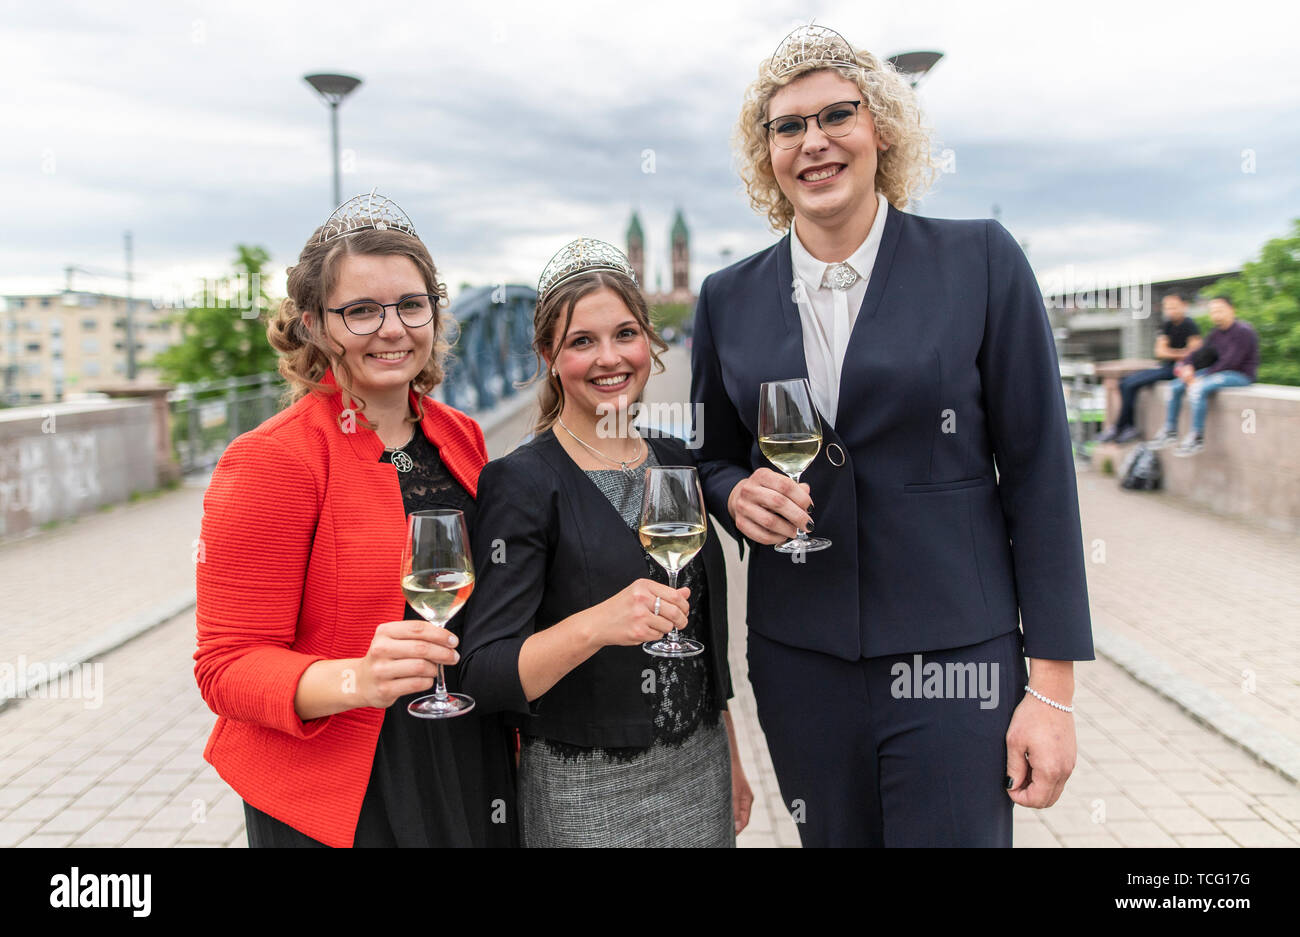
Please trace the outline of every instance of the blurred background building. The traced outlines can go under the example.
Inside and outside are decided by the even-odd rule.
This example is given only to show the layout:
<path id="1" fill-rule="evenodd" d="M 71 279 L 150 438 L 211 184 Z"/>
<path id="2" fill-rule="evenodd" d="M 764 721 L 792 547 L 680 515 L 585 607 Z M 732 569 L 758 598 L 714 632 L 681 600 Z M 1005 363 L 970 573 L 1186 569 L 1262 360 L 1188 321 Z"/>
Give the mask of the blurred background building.
<path id="1" fill-rule="evenodd" d="M 54 293 L 0 296 L 0 316 L 3 322 L 3 357 L 0 361 L 0 401 L 9 406 L 58 402 L 102 384 L 119 384 L 127 378 L 127 327 L 128 303 L 133 317 L 138 380 L 156 380 L 156 372 L 147 366 L 150 357 L 179 340 L 179 326 L 170 320 L 176 309 L 150 300 L 90 291 L 68 290 Z"/>

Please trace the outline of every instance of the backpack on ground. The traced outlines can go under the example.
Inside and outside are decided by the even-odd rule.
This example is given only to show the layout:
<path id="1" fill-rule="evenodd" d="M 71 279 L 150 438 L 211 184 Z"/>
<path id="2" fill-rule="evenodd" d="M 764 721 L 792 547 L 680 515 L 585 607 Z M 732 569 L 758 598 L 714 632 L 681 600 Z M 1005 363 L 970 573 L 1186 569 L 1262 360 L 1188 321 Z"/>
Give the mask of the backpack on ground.
<path id="1" fill-rule="evenodd" d="M 1156 490 L 1161 487 L 1162 471 L 1158 454 L 1144 444 L 1139 444 L 1126 456 L 1120 471 L 1120 483 L 1122 488 L 1133 490 Z"/>

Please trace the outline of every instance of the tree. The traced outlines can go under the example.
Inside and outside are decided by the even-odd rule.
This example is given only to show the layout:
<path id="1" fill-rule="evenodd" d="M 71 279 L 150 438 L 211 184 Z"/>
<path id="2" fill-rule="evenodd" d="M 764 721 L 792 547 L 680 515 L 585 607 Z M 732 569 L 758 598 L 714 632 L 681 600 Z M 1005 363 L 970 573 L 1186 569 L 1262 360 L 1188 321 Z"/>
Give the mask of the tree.
<path id="1" fill-rule="evenodd" d="M 1272 239 L 1263 246 L 1258 260 L 1244 264 L 1241 274 L 1220 280 L 1202 294 L 1208 296 L 1227 295 L 1231 300 L 1238 316 L 1251 324 L 1260 336 L 1260 363 L 1257 380 L 1262 383 L 1300 385 L 1300 219 L 1295 219 L 1290 237 Z"/>
<path id="2" fill-rule="evenodd" d="M 192 306 L 177 314 L 175 318 L 181 323 L 181 341 L 154 356 L 151 364 L 159 369 L 164 380 L 171 382 L 193 382 L 251 375 L 276 370 L 278 358 L 266 338 L 266 312 L 275 308 L 263 287 L 264 269 L 271 256 L 261 247 L 241 244 L 236 246 L 233 276 L 205 282 L 203 291 Z"/>
<path id="3" fill-rule="evenodd" d="M 680 333 L 687 321 L 691 318 L 693 310 L 690 305 L 682 303 L 666 303 L 651 307 L 649 311 L 651 320 L 659 332 L 670 327 Z"/>

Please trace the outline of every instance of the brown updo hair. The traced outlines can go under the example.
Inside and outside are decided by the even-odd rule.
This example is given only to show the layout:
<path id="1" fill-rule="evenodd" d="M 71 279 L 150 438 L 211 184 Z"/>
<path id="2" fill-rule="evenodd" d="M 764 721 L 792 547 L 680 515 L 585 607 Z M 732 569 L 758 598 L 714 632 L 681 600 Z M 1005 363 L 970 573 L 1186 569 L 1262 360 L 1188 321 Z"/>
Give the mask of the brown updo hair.
<path id="1" fill-rule="evenodd" d="M 546 353 L 554 360 L 558 349 L 569 329 L 575 307 L 579 300 L 602 289 L 609 289 L 619 297 L 639 324 L 647 338 L 653 363 L 652 373 L 663 373 L 664 367 L 659 354 L 669 348 L 651 324 L 646 299 L 633 280 L 625 274 L 610 270 L 593 270 L 564 281 L 551 289 L 538 300 L 535 311 L 533 348 L 537 358 L 538 371 L 529 383 L 542 379 L 543 383 L 537 395 L 540 412 L 533 429 L 534 434 L 540 434 L 553 426 L 564 407 L 563 387 L 546 362 Z"/>
<path id="2" fill-rule="evenodd" d="M 444 378 L 443 364 L 451 346 L 445 339 L 450 319 L 441 311 L 447 302 L 447 291 L 425 246 L 417 237 L 390 228 L 386 230 L 367 229 L 320 243 L 323 228 L 314 232 L 299 256 L 298 263 L 288 269 L 287 296 L 268 323 L 267 336 L 274 349 L 280 353 L 278 370 L 288 383 L 286 402 L 294 402 L 310 392 L 329 393 L 335 390 L 321 382 L 327 369 L 332 368 L 346 406 L 353 401 L 357 410 L 363 410 L 366 404 L 353 390 L 353 375 L 343 358 L 344 348 L 330 339 L 326 331 L 324 301 L 336 283 L 341 259 L 349 255 L 392 255 L 408 257 L 419 270 L 428 293 L 435 298 L 433 348 L 429 359 L 410 385 L 420 398 L 434 389 Z M 302 318 L 304 311 L 313 313 L 313 323 L 309 328 Z M 418 423 L 422 414 L 407 414 L 407 422 Z M 362 418 L 359 422 L 370 430 L 375 426 Z"/>

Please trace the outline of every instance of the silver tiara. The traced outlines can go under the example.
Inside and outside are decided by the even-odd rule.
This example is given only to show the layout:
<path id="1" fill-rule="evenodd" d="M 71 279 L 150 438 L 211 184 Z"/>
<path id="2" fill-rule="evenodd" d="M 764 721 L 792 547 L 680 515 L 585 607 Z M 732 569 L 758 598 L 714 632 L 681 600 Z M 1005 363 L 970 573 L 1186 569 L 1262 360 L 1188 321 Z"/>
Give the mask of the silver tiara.
<path id="1" fill-rule="evenodd" d="M 854 50 L 844 37 L 834 30 L 821 26 L 810 25 L 800 27 L 785 37 L 778 46 L 768 63 L 768 73 L 771 78 L 779 79 L 796 72 L 808 71 L 818 68 L 834 66 L 860 67 Z"/>
<path id="2" fill-rule="evenodd" d="M 609 243 L 596 239 L 580 237 L 567 244 L 557 252 L 545 266 L 538 283 L 539 300 L 560 283 L 580 274 L 592 270 L 610 270 L 626 275 L 636 284 L 636 276 L 624 253 Z"/>
<path id="3" fill-rule="evenodd" d="M 374 188 L 369 194 L 355 196 L 338 207 L 321 228 L 318 245 L 362 230 L 397 230 L 419 239 L 407 214 L 390 199 L 376 194 Z"/>

